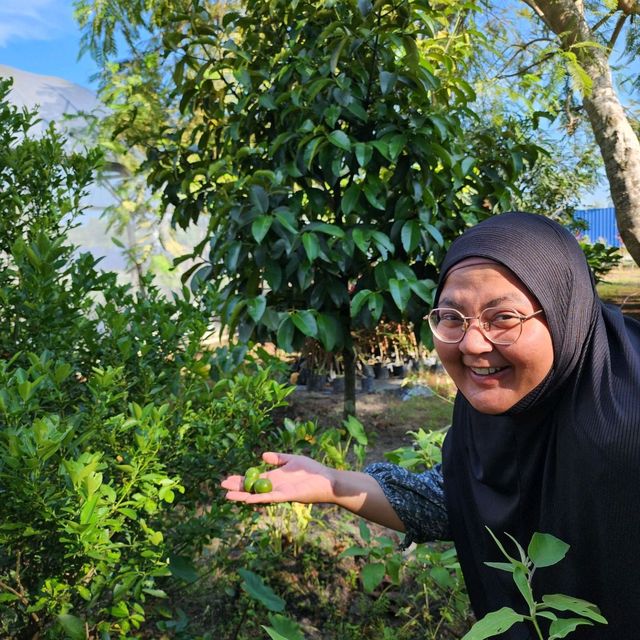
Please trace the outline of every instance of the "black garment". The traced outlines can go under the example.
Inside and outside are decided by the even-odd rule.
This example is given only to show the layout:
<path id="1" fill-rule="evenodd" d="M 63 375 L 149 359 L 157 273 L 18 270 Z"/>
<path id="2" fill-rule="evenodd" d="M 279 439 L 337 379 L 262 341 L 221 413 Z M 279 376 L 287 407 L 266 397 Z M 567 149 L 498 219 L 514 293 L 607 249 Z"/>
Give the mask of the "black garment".
<path id="1" fill-rule="evenodd" d="M 610 624 L 579 628 L 570 636 L 576 640 L 631 640 L 640 636 L 640 325 L 598 299 L 586 261 L 575 239 L 567 230 L 545 217 L 522 213 L 497 215 L 469 230 L 453 244 L 444 262 L 437 300 L 449 269 L 468 256 L 490 258 L 510 269 L 533 294 L 544 310 L 554 346 L 554 368 L 539 386 L 503 416 L 479 414 L 459 393 L 455 403 L 453 425 L 446 438 L 443 453 L 444 486 L 449 520 L 474 612 L 480 617 L 506 605 L 524 613 L 523 600 L 509 574 L 486 566 L 483 562 L 504 560 L 484 527 L 488 526 L 509 547 L 505 532 L 514 536 L 525 549 L 534 531 L 550 533 L 572 545 L 565 559 L 557 565 L 536 571 L 533 592 L 539 600 L 543 594 L 561 593 L 589 600 L 598 606 Z M 501 638 L 528 640 L 535 636 L 520 623 Z"/>
<path id="2" fill-rule="evenodd" d="M 369 465 L 363 470 L 376 480 L 396 513 L 405 526 L 405 534 L 401 549 L 406 549 L 414 542 L 418 543 L 430 541 L 452 539 L 446 508 L 442 473 L 440 463 L 422 473 L 414 473 L 396 464 L 377 462 Z"/>

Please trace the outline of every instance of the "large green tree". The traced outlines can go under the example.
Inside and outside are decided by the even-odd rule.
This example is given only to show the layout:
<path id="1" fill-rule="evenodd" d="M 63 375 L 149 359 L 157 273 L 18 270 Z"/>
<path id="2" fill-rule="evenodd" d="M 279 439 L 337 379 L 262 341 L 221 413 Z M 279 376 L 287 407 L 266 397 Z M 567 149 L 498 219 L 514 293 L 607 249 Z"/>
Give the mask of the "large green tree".
<path id="1" fill-rule="evenodd" d="M 411 320 L 418 328 L 431 300 L 434 275 L 447 244 L 467 226 L 509 203 L 511 186 L 519 171 L 538 152 L 501 131 L 499 142 L 484 136 L 469 107 L 475 95 L 464 79 L 464 64 L 472 51 L 469 32 L 457 36 L 449 30 L 458 8 L 455 4 L 434 10 L 427 1 L 288 1 L 249 1 L 217 22 L 209 18 L 204 5 L 196 1 L 187 16 L 178 14 L 164 32 L 165 55 L 176 61 L 173 77 L 184 118 L 149 154 L 150 184 L 163 190 L 164 204 L 172 209 L 175 222 L 183 226 L 208 215 L 210 236 L 198 247 L 204 261 L 193 277 L 219 287 L 221 321 L 244 339 L 275 339 L 286 350 L 298 349 L 305 338 L 317 338 L 327 351 L 340 351 L 344 358 L 346 383 L 345 410 L 354 411 L 354 328 L 373 326 L 382 317 Z"/>

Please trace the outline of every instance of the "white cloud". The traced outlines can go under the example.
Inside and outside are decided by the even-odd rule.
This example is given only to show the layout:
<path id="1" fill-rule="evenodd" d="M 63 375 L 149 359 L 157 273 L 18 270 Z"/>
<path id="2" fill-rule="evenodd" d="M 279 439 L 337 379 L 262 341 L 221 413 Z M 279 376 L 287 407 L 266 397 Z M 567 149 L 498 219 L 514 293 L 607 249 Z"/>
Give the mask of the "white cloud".
<path id="1" fill-rule="evenodd" d="M 71 0 L 0 0 L 0 47 L 4 47 L 12 41 L 19 40 L 50 40 L 73 28 Z"/>

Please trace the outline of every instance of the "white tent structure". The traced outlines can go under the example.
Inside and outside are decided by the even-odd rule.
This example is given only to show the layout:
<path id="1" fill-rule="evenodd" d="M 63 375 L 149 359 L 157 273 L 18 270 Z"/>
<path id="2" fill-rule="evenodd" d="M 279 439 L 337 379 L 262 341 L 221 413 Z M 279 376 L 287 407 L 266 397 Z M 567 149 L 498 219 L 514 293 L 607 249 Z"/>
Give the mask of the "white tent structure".
<path id="1" fill-rule="evenodd" d="M 91 113 L 100 109 L 100 104 L 95 94 L 88 89 L 63 79 L 55 77 L 38 75 L 0 64 L 0 77 L 4 78 L 13 77 L 13 87 L 9 97 L 12 103 L 19 107 L 37 108 L 41 122 L 33 129 L 34 133 L 42 132 L 51 121 L 66 129 L 72 129 L 83 124 L 81 120 L 72 118 L 65 122 L 65 114 L 71 115 L 79 113 Z"/>
<path id="2" fill-rule="evenodd" d="M 104 109 L 96 95 L 90 90 L 61 78 L 35 74 L 0 64 L 0 78 L 13 78 L 13 86 L 8 98 L 15 106 L 37 110 L 40 122 L 30 131 L 35 135 L 41 133 L 52 123 L 66 136 L 71 147 L 80 144 L 87 126 L 83 114 L 99 115 Z M 100 217 L 105 208 L 115 203 L 113 189 L 96 184 L 87 197 L 86 207 L 80 226 L 72 231 L 70 240 L 82 250 L 88 250 L 96 257 L 103 258 L 100 267 L 123 274 L 128 273 L 130 279 L 133 273 L 122 254 L 122 250 L 112 242 L 113 233 L 107 229 L 107 221 Z M 169 259 L 193 246 L 194 239 L 188 235 L 173 232 L 166 220 L 158 222 L 157 229 L 160 251 L 170 243 L 173 252 L 165 251 L 165 256 Z M 136 230 L 131 224 L 124 236 L 118 239 L 126 246 L 131 246 L 136 240 Z M 165 280 L 165 285 L 170 288 L 177 284 L 177 277 Z"/>

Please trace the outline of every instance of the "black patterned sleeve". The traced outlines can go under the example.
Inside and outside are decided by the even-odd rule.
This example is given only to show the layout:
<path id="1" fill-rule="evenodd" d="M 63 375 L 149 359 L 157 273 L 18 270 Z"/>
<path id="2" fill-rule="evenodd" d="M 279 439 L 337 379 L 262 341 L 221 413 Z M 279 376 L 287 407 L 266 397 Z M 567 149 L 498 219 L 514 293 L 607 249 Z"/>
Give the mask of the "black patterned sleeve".
<path id="1" fill-rule="evenodd" d="M 449 524 L 445 501 L 441 466 L 437 465 L 424 473 L 413 473 L 402 467 L 389 463 L 372 463 L 363 470 L 376 480 L 399 517 L 405 526 L 406 532 L 403 548 L 407 547 L 413 542 L 419 543 L 437 540 L 451 540 Z"/>

